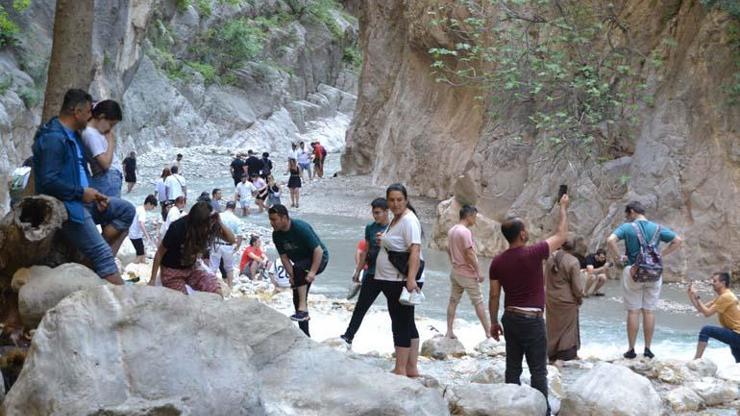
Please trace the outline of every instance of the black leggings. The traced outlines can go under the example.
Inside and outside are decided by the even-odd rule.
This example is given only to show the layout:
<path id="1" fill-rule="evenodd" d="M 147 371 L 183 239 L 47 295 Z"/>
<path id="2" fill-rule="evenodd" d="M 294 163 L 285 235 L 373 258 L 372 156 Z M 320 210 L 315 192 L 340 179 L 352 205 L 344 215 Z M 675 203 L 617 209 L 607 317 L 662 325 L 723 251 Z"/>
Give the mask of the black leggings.
<path id="1" fill-rule="evenodd" d="M 402 291 L 405 286 L 405 282 L 377 280 L 381 291 L 387 299 L 388 310 L 392 323 L 392 329 L 394 342 L 394 346 L 408 348 L 411 346 L 411 340 L 419 338 L 419 334 L 415 324 L 414 313 L 414 306 L 404 305 L 399 302 Z M 420 290 L 423 285 L 420 281 L 418 284 Z"/>
<path id="2" fill-rule="evenodd" d="M 376 299 L 381 292 L 380 286 L 373 276 L 366 274 L 363 280 L 359 295 L 349 325 L 344 335 L 351 343 L 360 326 L 365 315 Z"/>

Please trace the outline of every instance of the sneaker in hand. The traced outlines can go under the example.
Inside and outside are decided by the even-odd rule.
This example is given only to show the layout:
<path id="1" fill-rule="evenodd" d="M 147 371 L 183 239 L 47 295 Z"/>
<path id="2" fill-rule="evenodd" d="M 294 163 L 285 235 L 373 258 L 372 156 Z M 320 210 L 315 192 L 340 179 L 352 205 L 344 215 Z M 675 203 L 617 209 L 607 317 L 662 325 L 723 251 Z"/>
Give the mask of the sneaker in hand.
<path id="1" fill-rule="evenodd" d="M 345 299 L 350 300 L 356 296 L 359 292 L 361 287 L 361 283 L 357 282 L 352 282 L 348 290 L 347 298 Z"/>
<path id="2" fill-rule="evenodd" d="M 422 304 L 425 299 L 425 297 L 421 289 L 418 289 L 418 290 L 411 293 L 410 296 L 409 302 L 413 305 L 418 305 Z"/>

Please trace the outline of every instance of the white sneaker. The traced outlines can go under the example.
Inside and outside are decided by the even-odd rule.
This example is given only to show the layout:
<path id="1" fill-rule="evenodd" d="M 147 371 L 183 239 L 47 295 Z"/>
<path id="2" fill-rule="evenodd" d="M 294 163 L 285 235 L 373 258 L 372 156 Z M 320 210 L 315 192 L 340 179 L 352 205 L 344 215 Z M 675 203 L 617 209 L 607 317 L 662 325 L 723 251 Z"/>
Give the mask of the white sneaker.
<path id="1" fill-rule="evenodd" d="M 407 289 L 404 285 L 402 292 L 399 299 L 399 303 L 409 306 L 414 305 L 411 302 L 410 297 L 411 299 L 411 294 Z"/>
<path id="2" fill-rule="evenodd" d="M 409 300 L 411 305 L 418 305 L 422 304 L 425 299 L 425 296 L 421 290 L 420 288 L 419 290 L 415 291 L 410 294 L 410 298 Z"/>

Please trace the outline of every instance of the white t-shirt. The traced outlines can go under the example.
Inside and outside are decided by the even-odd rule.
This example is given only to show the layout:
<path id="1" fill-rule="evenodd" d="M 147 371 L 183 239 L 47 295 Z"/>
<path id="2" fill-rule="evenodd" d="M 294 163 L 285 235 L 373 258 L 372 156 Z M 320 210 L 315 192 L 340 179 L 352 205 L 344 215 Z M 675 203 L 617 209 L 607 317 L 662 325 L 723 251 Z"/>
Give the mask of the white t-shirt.
<path id="1" fill-rule="evenodd" d="M 146 223 L 147 214 L 144 206 L 138 206 L 136 209 L 136 213 L 133 221 L 129 229 L 129 235 L 128 235 L 130 239 L 140 239 L 144 237 L 143 231 L 139 222 Z"/>
<path id="2" fill-rule="evenodd" d="M 167 200 L 166 189 L 165 180 L 161 177 L 156 181 L 155 186 L 155 190 L 157 194 L 157 197 L 160 202 L 165 201 Z"/>
<path id="3" fill-rule="evenodd" d="M 168 193 L 168 200 L 174 200 L 180 196 L 184 196 L 183 189 L 186 185 L 186 181 L 180 174 L 174 174 L 167 177 L 165 181 L 165 185 L 167 189 Z"/>
<path id="4" fill-rule="evenodd" d="M 164 238 L 165 235 L 169 227 L 173 222 L 186 215 L 183 211 L 182 213 L 179 208 L 175 206 L 173 206 L 169 209 L 166 220 L 162 225 L 160 229 L 160 238 Z"/>
<path id="5" fill-rule="evenodd" d="M 406 276 L 401 275 L 389 260 L 386 250 L 405 252 L 413 244 L 417 244 L 421 245 L 421 225 L 417 217 L 412 211 L 408 210 L 394 226 L 387 229 L 381 242 L 381 249 L 379 252 L 376 263 L 375 279 L 389 281 L 402 281 L 406 280 Z M 420 281 L 424 281 L 423 274 Z M 422 260 L 424 256 L 420 254 Z"/>
<path id="6" fill-rule="evenodd" d="M 220 214 L 220 218 L 221 222 L 229 228 L 235 236 L 239 236 L 242 232 L 242 222 L 233 212 L 229 211 L 225 211 Z"/>
<path id="7" fill-rule="evenodd" d="M 302 149 L 299 148 L 298 153 L 297 162 L 301 164 L 311 163 L 310 162 L 310 155 L 306 150 Z"/>
<path id="8" fill-rule="evenodd" d="M 252 198 L 252 193 L 257 190 L 251 182 L 247 181 L 248 182 L 241 182 L 237 184 L 236 189 L 236 195 L 240 201 L 250 201 Z"/>
<path id="9" fill-rule="evenodd" d="M 98 163 L 95 158 L 108 150 L 108 139 L 92 126 L 87 126 L 83 131 L 81 136 L 85 148 L 85 152 L 91 161 L 90 164 L 93 176 L 94 176 L 107 172 Z M 122 173 L 120 160 L 114 151 L 110 167 L 110 169 L 115 169 Z"/>

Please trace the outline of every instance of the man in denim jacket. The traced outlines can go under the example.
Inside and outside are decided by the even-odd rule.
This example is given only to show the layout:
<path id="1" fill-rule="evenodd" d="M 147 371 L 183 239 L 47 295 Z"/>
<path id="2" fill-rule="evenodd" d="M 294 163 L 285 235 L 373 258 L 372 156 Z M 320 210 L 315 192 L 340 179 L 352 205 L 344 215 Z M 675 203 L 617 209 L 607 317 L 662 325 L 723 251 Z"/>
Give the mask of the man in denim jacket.
<path id="1" fill-rule="evenodd" d="M 72 88 L 65 95 L 59 117 L 54 117 L 37 131 L 33 146 L 33 166 L 35 174 L 37 192 L 49 195 L 63 201 L 68 213 L 68 220 L 63 224 L 62 231 L 67 240 L 82 252 L 92 264 L 94 269 L 99 276 L 115 284 L 123 284 L 114 257 L 127 233 L 135 215 L 135 208 L 131 203 L 117 198 L 107 197 L 89 186 L 89 174 L 82 151 L 81 140 L 79 133 L 86 125 L 91 116 L 92 97 L 84 91 Z M 102 236 L 97 229 L 95 224 L 101 224 L 103 231 Z"/>

